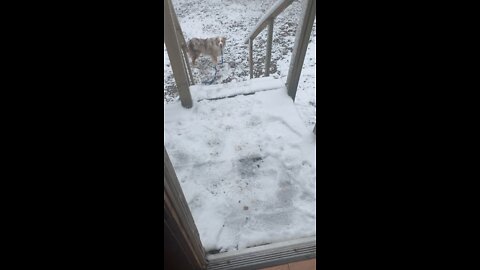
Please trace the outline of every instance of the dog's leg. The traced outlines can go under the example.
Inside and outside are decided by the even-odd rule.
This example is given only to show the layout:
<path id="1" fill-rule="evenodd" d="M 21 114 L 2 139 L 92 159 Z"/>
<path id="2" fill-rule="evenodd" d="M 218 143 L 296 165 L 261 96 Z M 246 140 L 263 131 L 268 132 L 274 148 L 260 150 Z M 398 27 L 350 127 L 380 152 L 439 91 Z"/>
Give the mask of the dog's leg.
<path id="1" fill-rule="evenodd" d="M 212 61 L 216 66 L 217 64 L 217 57 L 215 56 L 211 56 L 212 60 Z"/>

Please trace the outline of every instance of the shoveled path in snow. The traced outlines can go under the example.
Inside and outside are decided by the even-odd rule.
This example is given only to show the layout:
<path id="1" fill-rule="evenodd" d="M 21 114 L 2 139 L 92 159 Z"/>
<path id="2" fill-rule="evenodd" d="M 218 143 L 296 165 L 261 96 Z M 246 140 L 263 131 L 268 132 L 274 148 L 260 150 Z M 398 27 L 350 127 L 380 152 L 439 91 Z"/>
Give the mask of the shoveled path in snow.
<path id="1" fill-rule="evenodd" d="M 203 244 L 207 251 L 221 252 L 316 235 L 316 219 L 315 203 L 316 199 L 315 152 L 316 139 L 311 129 L 305 126 L 285 88 L 281 79 L 263 78 L 232 84 L 224 91 L 219 91 L 218 86 L 192 88 L 192 95 L 195 101 L 192 109 L 185 109 L 177 102 L 165 105 L 164 132 L 165 146 L 169 154 L 197 226 Z M 227 95 L 238 95 L 231 98 L 208 100 L 203 98 L 215 98 Z"/>

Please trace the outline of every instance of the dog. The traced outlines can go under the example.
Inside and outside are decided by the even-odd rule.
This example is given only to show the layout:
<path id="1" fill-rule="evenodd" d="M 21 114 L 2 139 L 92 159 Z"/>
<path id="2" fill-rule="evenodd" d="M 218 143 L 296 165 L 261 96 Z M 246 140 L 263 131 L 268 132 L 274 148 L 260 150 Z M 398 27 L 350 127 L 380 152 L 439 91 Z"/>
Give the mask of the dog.
<path id="1" fill-rule="evenodd" d="M 197 58 L 201 55 L 207 55 L 211 56 L 212 61 L 216 66 L 217 62 L 217 57 L 221 54 L 226 42 L 226 37 L 214 37 L 212 38 L 201 39 L 199 38 L 193 38 L 187 42 L 186 48 L 188 53 L 192 60 L 192 64 L 194 65 Z"/>

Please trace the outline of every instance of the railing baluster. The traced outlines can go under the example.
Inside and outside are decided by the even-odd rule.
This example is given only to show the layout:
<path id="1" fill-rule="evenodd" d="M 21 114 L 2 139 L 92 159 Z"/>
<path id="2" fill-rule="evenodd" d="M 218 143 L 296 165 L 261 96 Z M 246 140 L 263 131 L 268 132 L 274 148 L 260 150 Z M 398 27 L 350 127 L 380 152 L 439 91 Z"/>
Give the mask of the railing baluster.
<path id="1" fill-rule="evenodd" d="M 261 18 L 259 22 L 255 27 L 253 31 L 249 34 L 245 41 L 245 44 L 249 43 L 249 49 L 250 79 L 254 78 L 253 77 L 253 41 L 262 30 L 268 25 L 268 29 L 267 50 L 265 64 L 265 76 L 268 77 L 270 73 L 271 57 L 272 44 L 273 30 L 274 19 L 290 5 L 295 1 L 293 0 L 280 0 L 274 4 L 268 12 Z"/>
<path id="2" fill-rule="evenodd" d="M 271 55 L 272 48 L 272 44 L 273 30 L 274 18 L 272 18 L 269 23 L 268 28 L 267 47 L 266 57 L 265 68 L 265 76 L 268 77 L 270 73 Z"/>
<path id="3" fill-rule="evenodd" d="M 250 72 L 250 79 L 254 78 L 253 77 L 253 39 L 250 39 L 249 42 L 249 56 Z"/>
<path id="4" fill-rule="evenodd" d="M 260 32 L 266 27 L 269 21 L 277 16 L 291 4 L 295 1 L 293 0 L 281 0 L 274 4 L 260 20 L 259 22 L 255 27 L 253 31 L 249 34 L 244 43 L 246 44 L 248 43 L 250 39 L 255 39 Z"/>

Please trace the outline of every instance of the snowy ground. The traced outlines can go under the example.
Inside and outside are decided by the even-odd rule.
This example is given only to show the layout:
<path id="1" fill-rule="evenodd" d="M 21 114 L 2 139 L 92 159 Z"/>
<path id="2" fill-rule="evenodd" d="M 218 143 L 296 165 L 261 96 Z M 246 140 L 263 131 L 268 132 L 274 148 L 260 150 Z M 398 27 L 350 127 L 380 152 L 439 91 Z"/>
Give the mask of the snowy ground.
<path id="1" fill-rule="evenodd" d="M 256 93 L 251 95 L 239 95 L 232 98 L 195 102 L 193 108 L 189 110 L 182 108 L 179 102 L 165 106 L 165 146 L 169 154 L 200 234 L 201 241 L 207 251 L 221 252 L 316 235 L 316 212 L 315 135 L 303 123 L 284 87 L 272 78 L 261 78 L 242 83 L 229 84 L 231 92 Z M 214 86 L 202 87 L 192 87 L 192 95 L 195 100 L 204 99 L 210 87 L 209 97 L 222 96 L 223 92 L 217 92 Z"/>
<path id="2" fill-rule="evenodd" d="M 173 4 L 185 37 L 188 40 L 194 37 L 204 38 L 216 36 L 227 36 L 227 42 L 224 51 L 224 63 L 218 67 L 217 79 L 212 84 L 249 80 L 248 47 L 244 41 L 258 21 L 277 0 L 173 0 Z M 273 77 L 281 77 L 286 81 L 298 22 L 302 7 L 303 1 L 295 1 L 275 19 L 272 50 L 271 73 Z M 316 107 L 316 84 L 315 80 L 316 60 L 316 22 L 314 22 L 309 46 L 306 55 L 296 97 L 295 104 L 305 125 L 313 130 L 316 119 L 315 115 Z M 265 28 L 254 41 L 254 77 L 263 77 L 266 51 L 267 30 Z M 173 102 L 178 96 L 167 52 L 164 45 L 164 104 Z M 215 71 L 209 57 L 201 57 L 192 70 L 196 83 L 212 80 Z"/>
<path id="3" fill-rule="evenodd" d="M 266 91 L 247 96 L 208 101 L 195 102 L 193 109 L 187 110 L 180 107 L 168 55 L 164 46 L 164 67 L 165 145 L 174 165 L 201 236 L 202 243 L 208 251 L 217 250 L 221 251 L 315 235 L 315 150 L 311 135 L 316 119 L 316 88 L 315 79 L 316 57 L 316 37 L 314 24 L 294 105 L 283 91 Z M 220 67 L 213 87 L 194 86 L 191 90 L 195 100 L 211 97 L 221 93 L 225 96 L 238 91 L 260 91 L 259 82 L 278 87 L 279 81 L 255 81 L 255 86 L 249 82 L 248 49 L 244 39 L 275 0 L 172 0 L 186 40 L 197 37 L 227 36 L 227 41 L 224 53 L 224 62 Z M 274 25 L 271 76 L 285 82 L 287 75 L 299 17 L 303 1 L 296 1 L 276 18 Z M 261 77 L 264 71 L 267 31 L 265 30 L 254 40 L 254 77 Z M 192 69 L 196 83 L 212 79 L 215 68 L 208 57 L 202 57 Z M 221 83 L 238 83 L 234 86 L 222 87 Z"/>

